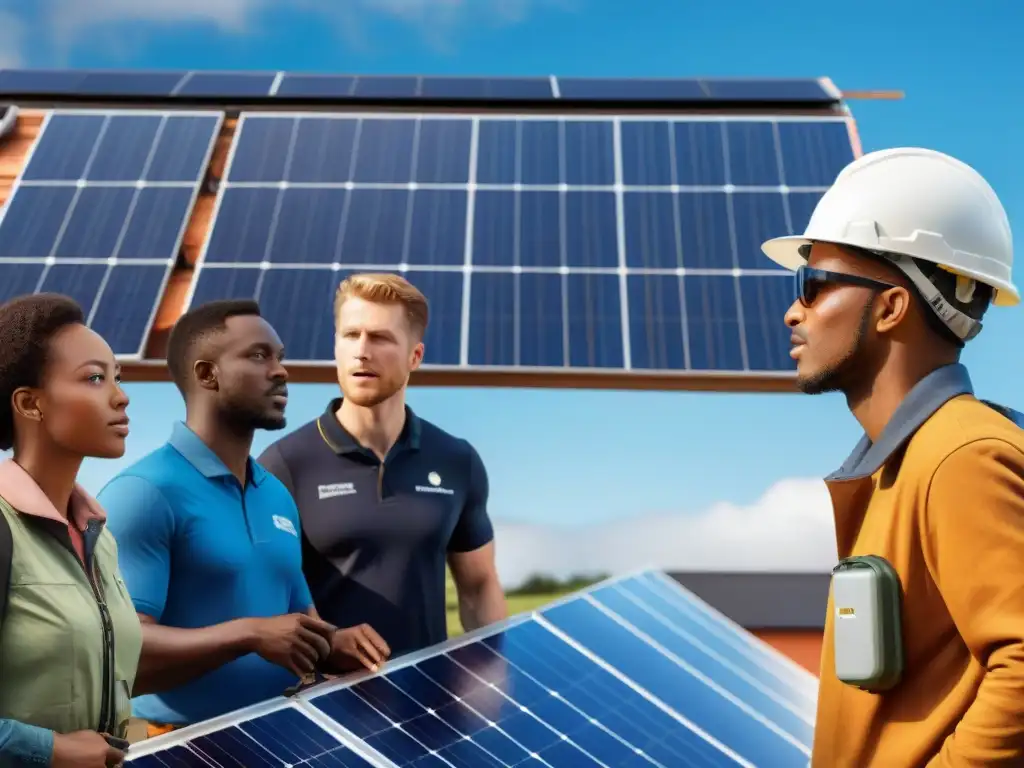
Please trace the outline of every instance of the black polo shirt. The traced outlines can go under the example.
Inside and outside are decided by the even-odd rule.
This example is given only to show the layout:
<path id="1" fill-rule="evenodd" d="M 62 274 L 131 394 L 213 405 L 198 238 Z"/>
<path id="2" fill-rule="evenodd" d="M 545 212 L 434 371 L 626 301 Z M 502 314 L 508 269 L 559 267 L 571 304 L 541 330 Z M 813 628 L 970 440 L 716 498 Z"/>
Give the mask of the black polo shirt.
<path id="1" fill-rule="evenodd" d="M 368 623 L 384 637 L 394 656 L 446 640 L 445 566 L 447 553 L 472 551 L 490 542 L 494 532 L 487 512 L 488 478 L 478 452 L 465 440 L 454 437 L 406 409 L 406 422 L 402 433 L 383 463 L 342 428 L 335 415 L 341 398 L 333 400 L 322 415 L 269 446 L 257 460 L 289 488 L 300 512 L 303 544 L 303 567 L 317 610 L 324 619 L 340 627 Z"/>

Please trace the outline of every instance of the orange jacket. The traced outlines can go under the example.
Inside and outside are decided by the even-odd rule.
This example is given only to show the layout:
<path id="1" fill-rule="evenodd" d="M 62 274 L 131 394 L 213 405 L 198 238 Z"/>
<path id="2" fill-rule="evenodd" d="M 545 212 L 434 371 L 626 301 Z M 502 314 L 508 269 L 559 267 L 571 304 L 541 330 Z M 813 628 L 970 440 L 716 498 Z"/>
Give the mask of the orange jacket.
<path id="1" fill-rule="evenodd" d="M 885 693 L 868 693 L 839 682 L 834 671 L 832 598 L 828 603 L 812 764 L 814 768 L 1024 766 L 1024 430 L 1007 416 L 974 397 L 965 368 L 952 364 L 929 375 L 909 394 L 875 445 L 864 438 L 843 467 L 826 480 L 833 501 L 839 557 L 872 554 L 884 556 L 899 573 L 903 591 L 904 676 L 900 684 Z"/>

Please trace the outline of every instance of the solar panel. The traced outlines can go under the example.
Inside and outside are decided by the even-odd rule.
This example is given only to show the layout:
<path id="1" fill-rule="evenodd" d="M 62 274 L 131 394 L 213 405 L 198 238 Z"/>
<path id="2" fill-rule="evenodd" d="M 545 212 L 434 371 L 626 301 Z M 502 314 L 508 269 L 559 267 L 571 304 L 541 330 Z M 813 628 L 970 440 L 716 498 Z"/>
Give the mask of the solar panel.
<path id="1" fill-rule="evenodd" d="M 0 69 L 0 95 L 30 96 L 35 95 L 157 97 L 242 99 L 273 98 L 387 100 L 396 99 L 452 101 L 467 100 L 520 101 L 574 101 L 700 103 L 746 102 L 835 105 L 842 96 L 829 82 L 818 78 L 764 79 L 703 78 L 558 78 L 554 76 L 514 77 L 472 77 L 395 75 L 311 74 L 292 72 L 216 72 L 80 70 L 28 70 Z"/>
<path id="2" fill-rule="evenodd" d="M 174 263 L 223 118 L 221 113 L 130 111 L 57 111 L 49 113 L 0 219 L 0 275 L 4 275 L 4 296 L 17 284 L 19 293 L 57 290 L 80 301 L 91 327 L 103 335 L 119 357 L 131 358 L 140 356 L 161 296 Z"/>
<path id="3" fill-rule="evenodd" d="M 314 765 L 448 766 L 482 768 L 531 764 L 577 768 L 585 766 L 806 766 L 810 752 L 816 690 L 814 677 L 735 625 L 661 574 L 647 573 L 611 580 L 548 607 L 395 660 L 374 676 L 320 685 L 288 701 L 280 699 L 132 747 L 141 766 L 188 765 L 293 765 L 334 750 Z M 261 761 L 248 757 L 263 750 Z"/>
<path id="4" fill-rule="evenodd" d="M 674 371 L 788 374 L 792 367 L 783 315 L 795 296 L 789 274 L 762 258 L 759 246 L 768 237 L 802 231 L 817 200 L 854 153 L 846 118 L 593 116 L 426 114 L 261 115 L 243 114 L 218 198 L 216 219 L 197 268 L 191 303 L 225 297 L 256 297 L 282 335 L 292 361 L 330 361 L 333 354 L 331 296 L 339 281 L 354 270 L 400 271 L 426 294 L 433 307 L 424 360 L 427 367 L 534 370 Z M 320 311 L 293 313 L 293 301 Z"/>

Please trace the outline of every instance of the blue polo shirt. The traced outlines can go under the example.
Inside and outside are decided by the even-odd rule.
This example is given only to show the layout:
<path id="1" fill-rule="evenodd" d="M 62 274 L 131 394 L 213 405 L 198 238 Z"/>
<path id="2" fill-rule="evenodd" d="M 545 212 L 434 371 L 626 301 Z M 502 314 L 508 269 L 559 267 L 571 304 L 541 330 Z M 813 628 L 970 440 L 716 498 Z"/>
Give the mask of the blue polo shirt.
<path id="1" fill-rule="evenodd" d="M 149 615 L 162 625 L 183 628 L 201 628 L 245 617 L 269 617 L 307 610 L 313 603 L 303 575 L 299 518 L 295 503 L 283 484 L 250 458 L 245 489 L 201 439 L 184 424 L 177 423 L 168 442 L 110 480 L 97 497 L 108 514 L 108 526 L 117 541 L 121 571 L 138 613 Z M 293 674 L 251 653 L 171 691 L 133 699 L 134 715 L 154 722 L 182 725 L 203 720 L 280 695 L 297 680 Z"/>

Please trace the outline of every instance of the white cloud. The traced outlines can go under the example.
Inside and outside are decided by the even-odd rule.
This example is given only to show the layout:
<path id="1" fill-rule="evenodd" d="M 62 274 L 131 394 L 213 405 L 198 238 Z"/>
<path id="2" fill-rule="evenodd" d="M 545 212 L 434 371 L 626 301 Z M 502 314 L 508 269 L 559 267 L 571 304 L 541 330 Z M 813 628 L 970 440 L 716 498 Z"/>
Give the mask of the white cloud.
<path id="1" fill-rule="evenodd" d="M 35 0 L 38 4 L 33 15 L 32 31 L 62 54 L 76 43 L 99 34 L 101 40 L 111 27 L 125 23 L 168 25 L 197 25 L 210 26 L 226 34 L 239 35 L 267 32 L 260 27 L 264 14 L 272 10 L 311 14 L 331 25 L 350 42 L 364 44 L 373 42 L 366 39 L 374 22 L 384 19 L 394 19 L 417 28 L 429 44 L 446 47 L 454 30 L 469 24 L 482 23 L 503 25 L 521 23 L 534 6 L 545 5 L 568 9 L 574 0 L 413 0 Z M 6 42 L 7 32 L 26 25 L 26 16 L 17 12 L 21 0 L 0 0 L 0 43 Z M 18 23 L 7 25 L 7 17 Z"/>
<path id="2" fill-rule="evenodd" d="M 571 529 L 496 522 L 497 565 L 503 584 L 513 587 L 535 572 L 564 577 L 574 573 L 616 573 L 648 567 L 672 570 L 710 571 L 827 572 L 833 567 L 837 558 L 831 500 L 822 480 L 786 479 L 770 487 L 757 502 L 745 507 L 721 502 L 700 513 L 643 515 L 604 525 Z"/>

